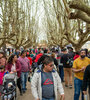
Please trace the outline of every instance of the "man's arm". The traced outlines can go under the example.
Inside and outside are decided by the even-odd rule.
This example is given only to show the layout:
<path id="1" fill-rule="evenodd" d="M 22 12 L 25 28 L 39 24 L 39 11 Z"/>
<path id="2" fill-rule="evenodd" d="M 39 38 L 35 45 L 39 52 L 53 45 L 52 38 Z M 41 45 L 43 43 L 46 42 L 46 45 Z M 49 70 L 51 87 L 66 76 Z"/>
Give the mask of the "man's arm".
<path id="1" fill-rule="evenodd" d="M 38 86 L 39 82 L 38 84 L 39 74 L 38 73 L 34 73 L 34 74 L 31 81 L 31 88 L 32 94 L 36 100 L 40 100 L 39 97 L 38 90 Z"/>
<path id="2" fill-rule="evenodd" d="M 85 68 L 80 69 L 72 68 L 72 70 L 75 74 L 76 73 L 84 71 Z"/>
<path id="3" fill-rule="evenodd" d="M 84 72 L 84 71 L 86 67 L 83 67 L 80 69 L 77 68 L 77 64 L 76 59 L 73 63 L 73 67 L 72 70 L 74 73 L 83 72 Z"/>

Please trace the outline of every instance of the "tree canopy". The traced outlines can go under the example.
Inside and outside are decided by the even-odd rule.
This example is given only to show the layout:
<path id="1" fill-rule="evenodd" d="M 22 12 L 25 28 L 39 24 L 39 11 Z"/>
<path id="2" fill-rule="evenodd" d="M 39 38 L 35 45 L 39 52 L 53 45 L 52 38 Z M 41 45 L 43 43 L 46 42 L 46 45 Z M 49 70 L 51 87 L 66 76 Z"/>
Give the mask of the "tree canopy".
<path id="1" fill-rule="evenodd" d="M 90 4 L 89 0 L 46 0 L 0 0 L 0 48 L 8 43 L 12 45 L 12 46 L 16 48 L 20 48 L 20 46 L 24 46 L 22 47 L 27 48 L 31 46 L 36 46 L 41 39 L 45 40 L 48 46 L 57 45 L 61 47 L 62 48 L 66 46 L 68 44 L 72 44 L 76 51 L 82 47 L 87 41 L 90 41 Z"/>

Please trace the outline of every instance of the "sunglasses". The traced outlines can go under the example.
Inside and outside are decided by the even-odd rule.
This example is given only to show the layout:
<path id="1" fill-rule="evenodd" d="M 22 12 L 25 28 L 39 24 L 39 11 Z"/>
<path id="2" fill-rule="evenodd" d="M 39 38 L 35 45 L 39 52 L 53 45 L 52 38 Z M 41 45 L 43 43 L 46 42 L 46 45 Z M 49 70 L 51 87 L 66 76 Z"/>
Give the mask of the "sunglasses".
<path id="1" fill-rule="evenodd" d="M 55 66 L 53 65 L 55 64 L 52 64 L 48 66 L 52 67 Z"/>

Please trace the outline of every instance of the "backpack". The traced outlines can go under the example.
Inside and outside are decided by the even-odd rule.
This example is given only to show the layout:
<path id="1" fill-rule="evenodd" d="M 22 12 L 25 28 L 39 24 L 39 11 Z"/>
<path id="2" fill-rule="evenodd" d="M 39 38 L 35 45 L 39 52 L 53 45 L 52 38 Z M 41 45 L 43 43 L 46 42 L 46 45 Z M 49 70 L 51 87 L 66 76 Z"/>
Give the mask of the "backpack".
<path id="1" fill-rule="evenodd" d="M 73 58 L 68 58 L 67 63 L 71 68 L 73 65 L 73 60 L 74 62 Z"/>

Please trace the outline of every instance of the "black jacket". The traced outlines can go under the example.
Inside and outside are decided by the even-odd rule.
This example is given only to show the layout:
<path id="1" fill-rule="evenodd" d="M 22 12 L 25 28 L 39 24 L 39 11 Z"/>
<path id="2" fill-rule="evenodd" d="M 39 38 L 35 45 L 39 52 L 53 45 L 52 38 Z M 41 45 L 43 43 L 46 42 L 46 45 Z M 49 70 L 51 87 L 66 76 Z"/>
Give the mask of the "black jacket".
<path id="1" fill-rule="evenodd" d="M 71 68 L 67 62 L 68 62 L 69 55 L 67 54 L 63 54 L 61 57 L 61 63 L 63 63 L 63 67 L 66 68 Z"/>
<path id="2" fill-rule="evenodd" d="M 88 65 L 86 69 L 84 74 L 83 85 L 83 91 L 86 91 L 87 89 L 88 84 L 89 86 L 89 92 L 90 90 L 90 65 Z"/>

